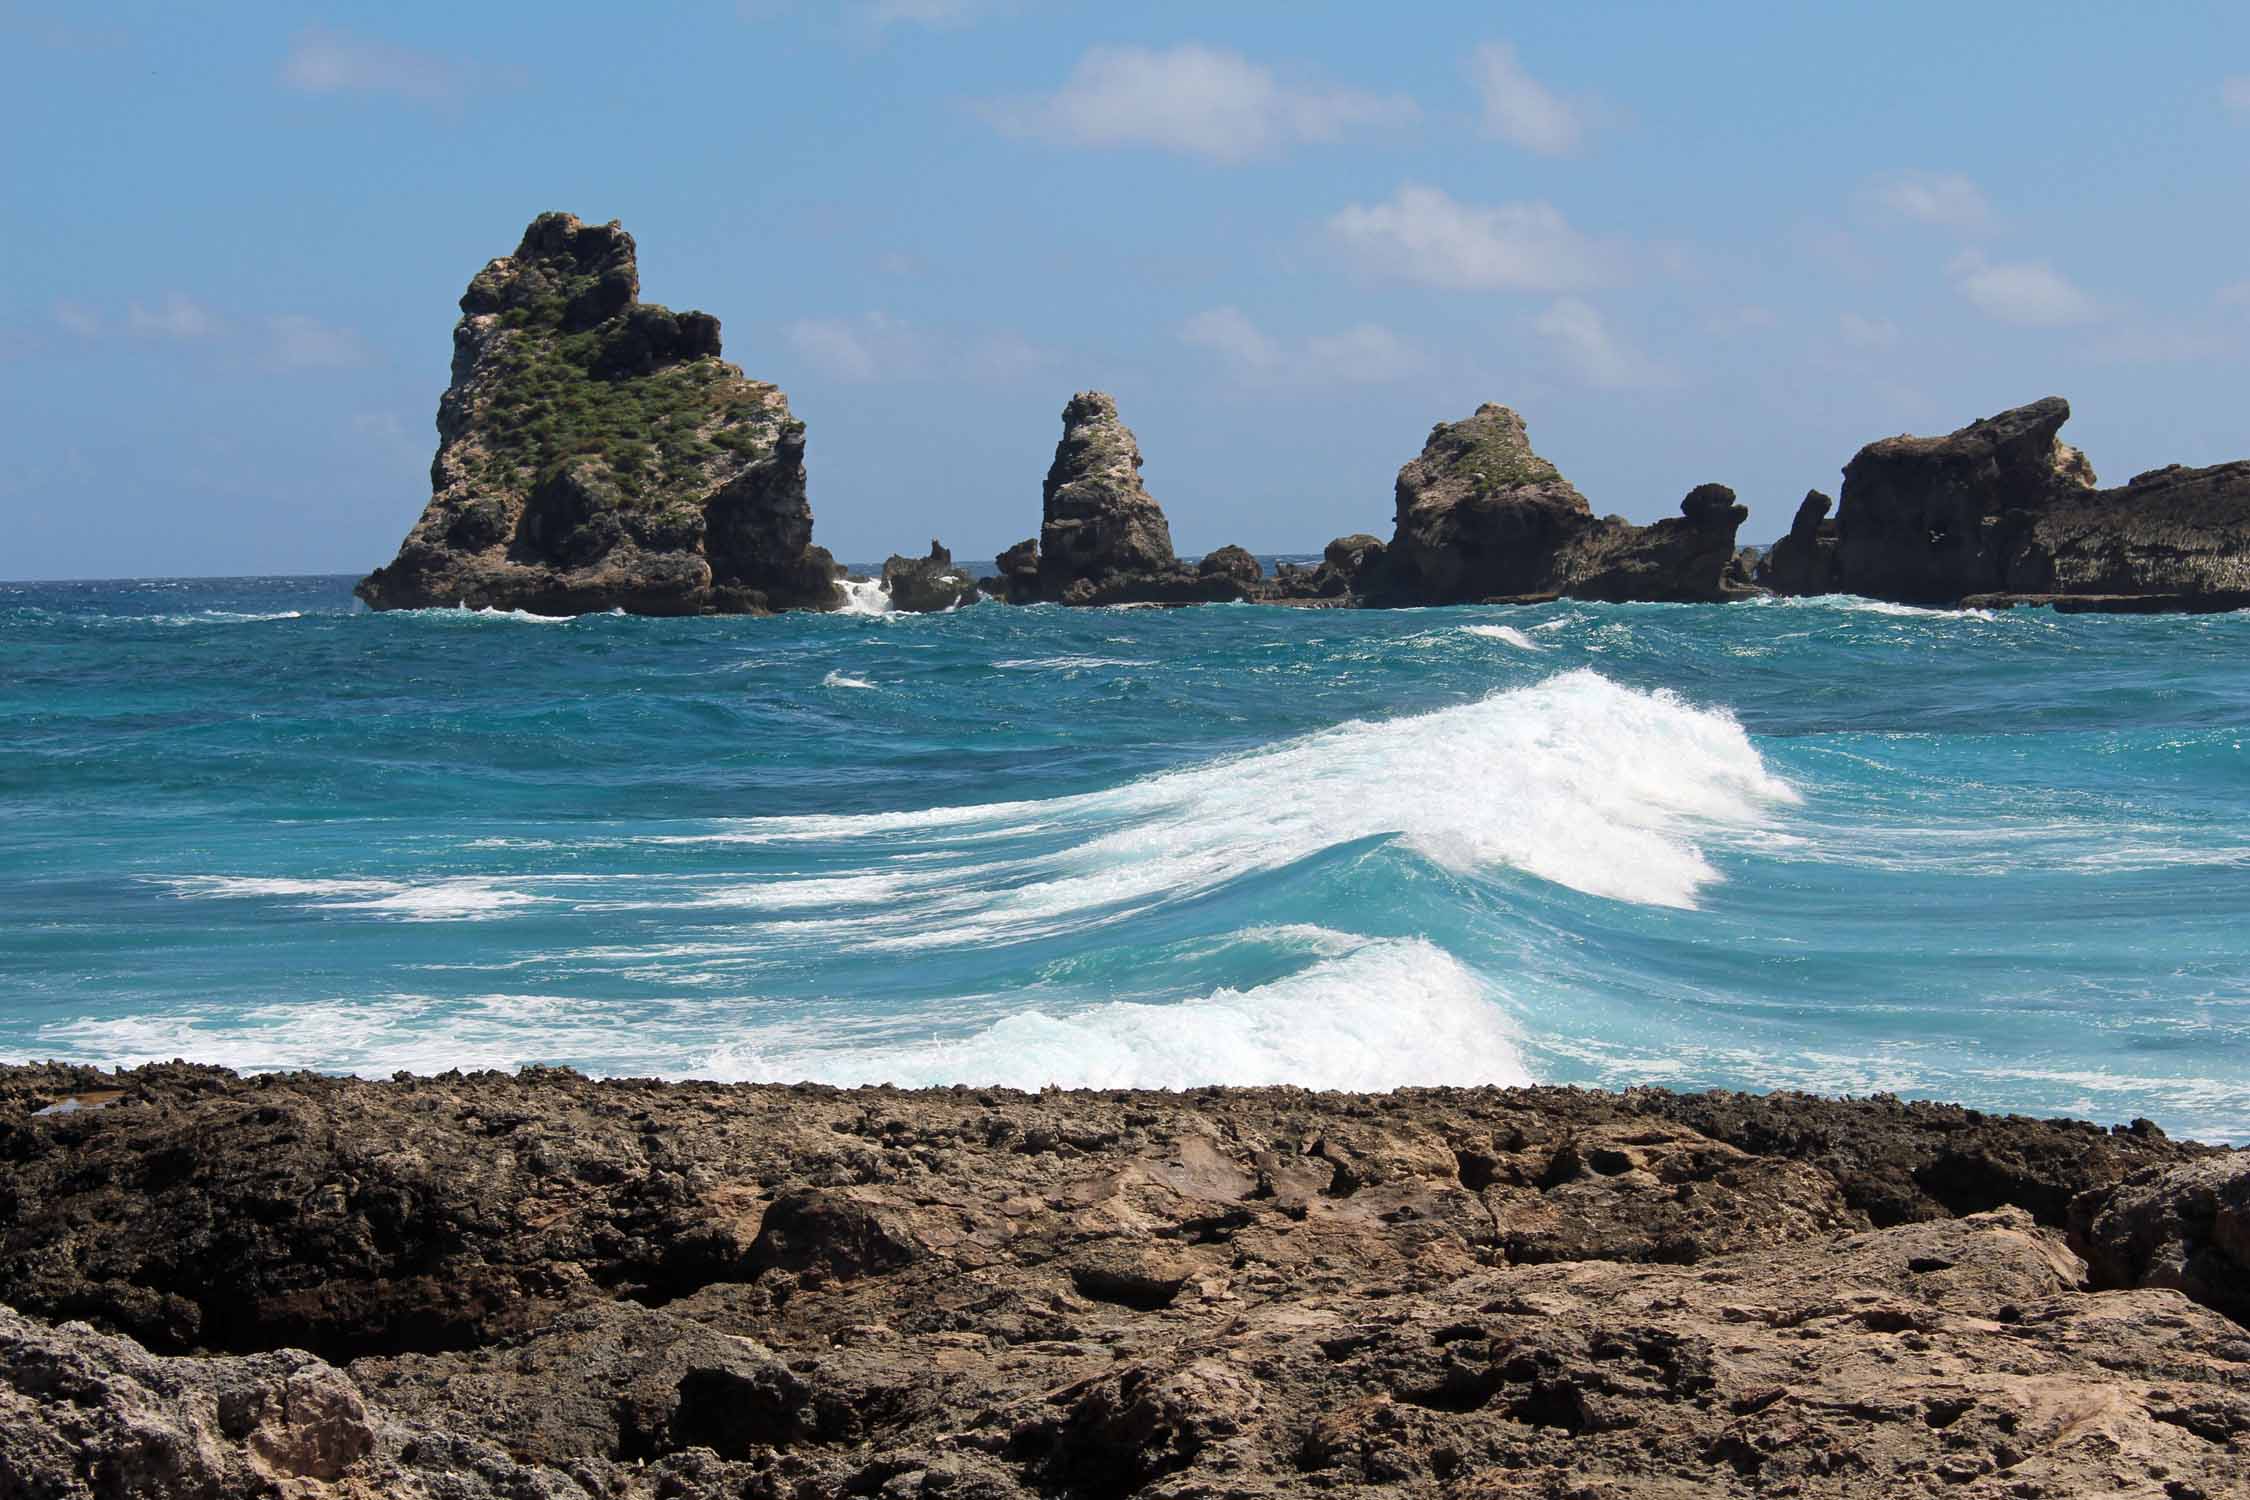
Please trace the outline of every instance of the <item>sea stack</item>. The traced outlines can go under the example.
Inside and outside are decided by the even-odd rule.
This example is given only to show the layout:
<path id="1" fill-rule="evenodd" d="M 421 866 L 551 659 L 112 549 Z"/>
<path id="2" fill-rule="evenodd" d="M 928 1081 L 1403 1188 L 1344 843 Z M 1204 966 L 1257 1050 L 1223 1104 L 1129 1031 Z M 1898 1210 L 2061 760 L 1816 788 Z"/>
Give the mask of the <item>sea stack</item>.
<path id="1" fill-rule="evenodd" d="M 804 424 L 791 415 L 784 392 L 722 361 L 719 320 L 640 301 L 634 240 L 615 222 L 592 226 L 569 214 L 547 213 L 532 221 L 514 254 L 490 262 L 468 285 L 455 329 L 451 383 L 440 402 L 431 499 L 393 562 L 361 580 L 357 595 L 377 609 L 462 605 L 563 614 L 613 609 L 649 614 L 744 613 L 834 606 L 836 566 L 825 550 L 814 546 L 804 467 Z"/>
<path id="2" fill-rule="evenodd" d="M 1035 592 L 1018 584 L 1028 561 L 1023 547 L 1011 548 L 999 561 L 1011 600 L 1033 592 L 1037 598 L 1074 605 L 1215 602 L 1247 597 L 1256 583 L 1255 561 L 1246 575 L 1232 555 L 1242 549 L 1219 549 L 1217 566 L 1202 569 L 1182 562 L 1175 554 L 1165 513 L 1140 480 L 1142 457 L 1135 434 L 1121 421 L 1115 400 L 1105 392 L 1089 391 L 1074 395 L 1062 413 L 1064 430 L 1043 485 L 1042 525 L 1037 544 Z"/>
<path id="3" fill-rule="evenodd" d="M 2142 474 L 2120 488 L 2100 489 L 2085 455 L 2059 439 L 2071 408 L 2061 397 L 2050 397 L 1977 421 L 1943 437 L 1894 436 L 1868 444 L 1847 464 L 1836 519 L 1825 523 L 1808 501 L 1767 569 L 1770 583 L 1784 593 L 1844 592 L 1917 605 L 2051 603 L 2062 609 L 2197 610 L 2250 607 L 2250 461 L 2196 469 L 2174 466 Z"/>
<path id="4" fill-rule="evenodd" d="M 1682 501 L 1682 517 L 1644 526 L 1594 514 L 1585 496 L 1530 445 L 1524 420 L 1510 408 L 1487 403 L 1466 420 L 1436 425 L 1420 454 L 1401 469 L 1395 486 L 1395 533 L 1366 584 L 1371 603 L 1401 605 L 1547 599 L 1564 596 L 1620 601 L 1718 602 L 1750 591 L 1730 576 L 1736 529 L 1747 514 L 1723 485 L 1700 485 Z"/>

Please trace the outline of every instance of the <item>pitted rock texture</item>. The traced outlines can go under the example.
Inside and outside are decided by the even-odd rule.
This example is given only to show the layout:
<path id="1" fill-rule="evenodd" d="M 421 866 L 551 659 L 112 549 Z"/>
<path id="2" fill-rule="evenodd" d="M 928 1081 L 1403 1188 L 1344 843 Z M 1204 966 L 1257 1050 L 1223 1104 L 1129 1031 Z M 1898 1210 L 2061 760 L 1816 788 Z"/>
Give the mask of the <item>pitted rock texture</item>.
<path id="1" fill-rule="evenodd" d="M 1046 1093 L 595 1082 L 558 1070 L 369 1082 L 167 1066 L 117 1076 L 64 1067 L 0 1068 L 0 1301 L 0 1465 L 0 1494 L 653 1497 L 1406 1496 L 2223 1496 L 2250 1486 L 2250 1333 L 2176 1288 L 2121 1279 L 2102 1292 L 2060 1225 L 2081 1218 L 2120 1244 L 2194 1233 L 2244 1160 L 2134 1128 L 2035 1121 L 1929 1104 L 1542 1088 L 1337 1095 L 1284 1089 Z M 68 1115 L 30 1115 L 68 1095 L 114 1098 Z"/>
<path id="2" fill-rule="evenodd" d="M 1117 575 L 1165 573 L 1178 567 L 1165 514 L 1140 481 L 1142 457 L 1135 435 L 1121 421 L 1115 400 L 1104 392 L 1075 394 L 1062 413 L 1064 430 L 1043 486 L 1039 563 L 1041 586 L 1052 597 L 1061 597 L 1076 583 L 1097 587 Z"/>
<path id="3" fill-rule="evenodd" d="M 722 361 L 719 320 L 640 301 L 634 241 L 618 224 L 594 225 L 554 212 L 533 220 L 514 254 L 488 263 L 461 298 L 450 384 L 440 403 L 431 500 L 393 562 L 362 579 L 357 594 L 376 609 L 462 605 L 560 614 L 612 609 L 664 615 L 834 606 L 833 560 L 814 544 L 804 471 L 804 431 L 780 390 Z"/>
<path id="4" fill-rule="evenodd" d="M 1703 485 L 1683 500 L 1681 517 L 1642 528 L 1617 517 L 1597 518 L 1583 495 L 1531 447 L 1522 417 L 1508 408 L 1488 403 L 1462 422 L 1437 424 L 1419 456 L 1400 470 L 1395 488 L 1395 534 L 1364 586 L 1370 603 L 1412 605 L 1575 597 L 1619 601 L 1714 602 L 1752 592 L 1730 577 L 1737 525 L 1748 515 L 1724 486 Z"/>
<path id="5" fill-rule="evenodd" d="M 939 612 L 975 602 L 979 594 L 978 585 L 968 569 L 955 566 L 949 549 L 933 538 L 928 555 L 917 559 L 895 554 L 885 561 L 880 577 L 894 609 L 920 613 Z"/>
<path id="6" fill-rule="evenodd" d="M 2048 603 L 2062 607 L 2138 611 L 2250 608 L 2250 461 L 2193 469 L 2174 466 L 2138 476 L 2124 486 L 2100 490 L 2085 456 L 2058 437 L 2071 409 L 2061 397 L 2050 397 L 1971 424 L 1945 437 L 1893 437 L 1869 444 L 1847 466 L 1836 520 L 1810 530 L 1802 510 L 1787 542 L 1777 546 L 1772 586 L 1788 593 L 1845 592 L 1922 605 Z M 1824 571 L 1818 555 L 1832 539 L 1833 559 Z"/>
<path id="7" fill-rule="evenodd" d="M 1790 531 L 1770 547 L 1754 566 L 1755 582 L 1779 594 L 1794 596 L 1824 595 L 1838 591 L 1837 536 L 1838 524 L 1829 516 L 1835 501 L 1815 489 L 1806 494 L 1794 516 Z"/>

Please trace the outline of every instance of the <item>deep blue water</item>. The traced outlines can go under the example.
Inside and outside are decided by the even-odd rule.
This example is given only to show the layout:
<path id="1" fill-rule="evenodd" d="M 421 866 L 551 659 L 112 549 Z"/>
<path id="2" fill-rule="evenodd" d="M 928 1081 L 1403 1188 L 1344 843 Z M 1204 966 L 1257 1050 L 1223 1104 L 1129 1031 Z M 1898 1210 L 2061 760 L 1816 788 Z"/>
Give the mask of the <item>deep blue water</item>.
<path id="1" fill-rule="evenodd" d="M 2250 1140 L 2250 616 L 2149 618 L 1920 612 L 1859 601 L 1356 612 L 1223 607 L 680 620 L 361 612 L 338 577 L 0 587 L 0 1057 L 171 1058 L 374 1073 L 561 1061 L 596 1071 L 747 1078 L 1149 1085 L 1271 1081 L 1343 1088 L 1498 1079 L 1887 1091 Z"/>

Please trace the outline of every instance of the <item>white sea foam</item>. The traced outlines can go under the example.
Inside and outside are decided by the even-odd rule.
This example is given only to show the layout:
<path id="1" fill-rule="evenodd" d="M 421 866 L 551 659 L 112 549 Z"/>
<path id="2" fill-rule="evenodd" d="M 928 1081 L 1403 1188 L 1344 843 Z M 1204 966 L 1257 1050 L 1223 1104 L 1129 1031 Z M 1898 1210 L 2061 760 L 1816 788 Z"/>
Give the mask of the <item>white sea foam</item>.
<path id="1" fill-rule="evenodd" d="M 1386 834 L 1435 864 L 1463 875 L 1512 868 L 1589 894 L 1651 905 L 1686 907 L 1716 874 L 1696 843 L 1701 829 L 1757 824 L 1766 806 L 1797 795 L 1768 771 L 1738 723 L 1723 713 L 1691 707 L 1671 695 L 1626 689 L 1583 669 L 1438 712 L 1380 722 L 1353 722 L 1264 750 L 1077 797 L 875 814 L 748 819 L 711 834 L 666 837 L 755 844 L 831 843 L 857 852 L 870 876 L 897 854 L 992 841 L 1038 842 L 1045 846 L 884 892 L 880 912 L 819 925 L 819 936 L 882 950 L 1026 939 L 1123 918 L 1157 903 L 1189 898 L 1245 876 L 1284 868 L 1326 849 Z M 731 903 L 807 909 L 830 904 L 844 871 L 813 881 L 772 881 L 728 893 Z"/>
<path id="2" fill-rule="evenodd" d="M 1480 625 L 1461 626 L 1462 632 L 1472 636 L 1499 641 L 1522 650 L 1543 650 L 1550 649 L 1541 643 L 1534 641 L 1522 631 L 1507 625 Z"/>
<path id="3" fill-rule="evenodd" d="M 829 688 L 842 689 L 871 690 L 875 688 L 875 684 L 864 679 L 846 675 L 840 670 L 832 670 L 822 679 L 822 685 Z"/>
<path id="4" fill-rule="evenodd" d="M 173 877 L 160 881 L 184 899 L 259 899 L 288 901 L 304 910 L 349 911 L 411 921 L 470 921 L 494 919 L 543 899 L 528 892 L 504 888 L 492 877 L 446 877 L 420 883 L 375 879 L 298 879 L 214 876 Z"/>
<path id="5" fill-rule="evenodd" d="M 1045 670 L 1068 671 L 1093 669 L 1143 667 L 1153 665 L 1150 660 L 1082 655 L 1065 655 L 1056 657 L 1000 660 L 992 664 L 998 670 Z"/>
<path id="6" fill-rule="evenodd" d="M 849 616 L 878 616 L 891 614 L 892 608 L 889 592 L 879 580 L 842 579 L 835 584 L 843 601 L 834 613 Z"/>
<path id="7" fill-rule="evenodd" d="M 968 1084 L 1020 1087 L 1182 1088 L 1208 1084 L 1290 1084 L 1319 1089 L 1380 1090 L 1409 1085 L 1529 1083 L 1513 1023 L 1468 969 L 1426 940 L 1373 941 L 1269 984 L 1166 1004 L 1112 1003 L 1060 1014 L 1034 1009 L 1012 1014 L 964 1037 L 884 1046 L 766 1051 L 752 1042 L 723 1045 L 708 1058 L 705 1072 L 728 1079 L 917 1085 Z"/>

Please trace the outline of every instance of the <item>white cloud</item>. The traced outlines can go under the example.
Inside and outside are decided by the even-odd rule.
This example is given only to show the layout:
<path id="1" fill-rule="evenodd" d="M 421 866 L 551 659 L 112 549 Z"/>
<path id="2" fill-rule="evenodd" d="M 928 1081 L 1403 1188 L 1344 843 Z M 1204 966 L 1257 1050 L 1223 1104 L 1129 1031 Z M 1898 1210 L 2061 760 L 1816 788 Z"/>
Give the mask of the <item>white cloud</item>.
<path id="1" fill-rule="evenodd" d="M 2042 262 L 1991 263 L 1974 250 L 1957 257 L 1950 269 L 1960 293 L 1982 312 L 1997 320 L 2028 326 L 2052 327 L 2087 322 L 2096 316 L 2098 310 L 2091 298 L 2055 269 Z"/>
<path id="2" fill-rule="evenodd" d="M 1574 296 L 1557 299 L 1534 323 L 1534 329 L 1549 342 L 1566 367 L 1580 382 L 1603 389 L 1620 389 L 1664 384 L 1668 374 L 1647 356 L 1616 337 L 1594 307 Z"/>
<path id="3" fill-rule="evenodd" d="M 522 86 L 521 70 L 484 70 L 451 58 L 337 30 L 310 30 L 297 36 L 279 69 L 279 81 L 290 90 L 315 95 L 354 93 L 387 94 L 431 105 L 456 103 L 476 89 Z"/>
<path id="4" fill-rule="evenodd" d="M 2250 73 L 2228 76 L 2221 84 L 2221 101 L 2228 111 L 2239 116 L 2250 117 Z"/>
<path id="5" fill-rule="evenodd" d="M 160 308 L 152 310 L 135 301 L 128 310 L 127 326 L 135 334 L 143 336 L 188 339 L 205 337 L 220 331 L 220 321 L 207 310 L 182 294 L 176 292 L 168 295 Z"/>
<path id="6" fill-rule="evenodd" d="M 354 431 L 367 436 L 384 439 L 402 438 L 405 434 L 405 426 L 396 414 L 388 412 L 355 413 L 350 420 Z"/>
<path id="7" fill-rule="evenodd" d="M 867 383 L 927 380 L 965 380 L 983 384 L 1003 384 L 1051 366 L 1057 360 L 1054 351 L 1035 344 L 1011 329 L 972 334 L 912 324 L 875 311 L 851 319 L 802 319 L 789 324 L 784 333 L 789 346 L 819 374 L 844 383 Z"/>
<path id="8" fill-rule="evenodd" d="M 1434 187 L 1407 183 L 1386 203 L 1348 206 L 1329 220 L 1328 233 L 1374 270 L 1422 284 L 1452 290 L 1563 290 L 1601 281 L 1608 255 L 1604 248 L 1575 231 L 1552 205 L 1534 200 L 1483 207 L 1460 203 Z"/>
<path id="9" fill-rule="evenodd" d="M 1235 307 L 1225 306 L 1201 312 L 1188 319 L 1179 330 L 1179 336 L 1184 343 L 1217 352 L 1244 371 L 1264 372 L 1277 368 L 1282 358 L 1280 347 L 1255 326 L 1247 316 Z"/>
<path id="10" fill-rule="evenodd" d="M 73 334 L 87 338 L 98 337 L 103 330 L 102 320 L 97 312 L 80 304 L 66 300 L 56 302 L 52 311 L 56 323 Z"/>
<path id="11" fill-rule="evenodd" d="M 2215 294 L 2215 300 L 2220 306 L 2241 307 L 2250 307 L 2250 278 L 2223 285 Z"/>
<path id="12" fill-rule="evenodd" d="M 1332 334 L 1313 335 L 1292 344 L 1263 333 L 1238 307 L 1222 306 L 1193 315 L 1177 331 L 1182 343 L 1216 352 L 1240 379 L 1257 384 L 1341 385 L 1386 383 L 1407 377 L 1423 367 L 1421 353 L 1383 325 L 1365 322 Z"/>
<path id="13" fill-rule="evenodd" d="M 1054 352 L 1035 344 L 1014 331 L 1002 331 L 980 337 L 971 343 L 962 362 L 964 373 L 984 383 L 1005 384 L 1051 367 L 1057 361 Z"/>
<path id="14" fill-rule="evenodd" d="M 1955 172 L 1932 172 L 1902 169 L 1873 176 L 1860 190 L 1861 202 L 1881 217 L 1961 229 L 1976 229 L 1991 223 L 1992 211 L 1983 191 L 1968 176 Z"/>
<path id="15" fill-rule="evenodd" d="M 1230 53 L 1189 44 L 1162 51 L 1126 46 L 1093 47 L 1081 58 L 1062 87 L 1052 95 L 986 106 L 987 118 L 1006 131 L 1069 144 L 1104 147 L 1149 146 L 1236 164 L 1297 142 L 1334 142 L 1355 131 L 1398 126 L 1419 114 L 1412 100 L 1345 89 L 1298 89 L 1284 85 L 1270 69 Z"/>
<path id="16" fill-rule="evenodd" d="M 948 27 L 962 25 L 980 18 L 994 8 L 989 0 L 870 0 L 858 7 L 861 19 L 868 25 L 878 28 L 899 24 L 910 24 L 931 27 Z"/>
<path id="17" fill-rule="evenodd" d="M 1518 62 L 1512 45 L 1487 42 L 1472 55 L 1471 71 L 1483 101 L 1483 132 L 1540 155 L 1563 156 L 1578 151 L 1593 120 L 1591 107 L 1562 98 L 1527 73 Z"/>
<path id="18" fill-rule="evenodd" d="M 873 380 L 881 369 L 869 335 L 881 331 L 885 323 L 878 316 L 870 329 L 835 320 L 799 320 L 790 324 L 785 333 L 790 346 L 819 372 L 837 380 L 860 382 Z"/>
<path id="19" fill-rule="evenodd" d="M 1855 312 L 1847 311 L 1839 315 L 1839 330 L 1847 342 L 1863 348 L 1891 348 L 1899 342 L 1900 334 L 1895 323 L 1886 319 L 1869 318 Z"/>
<path id="20" fill-rule="evenodd" d="M 292 369 L 341 368 L 365 363 L 365 353 L 356 336 L 347 330 L 331 327 L 307 315 L 288 314 L 269 317 L 265 321 L 269 342 L 268 356 L 273 363 Z"/>
<path id="21" fill-rule="evenodd" d="M 1733 337 L 1774 328 L 1780 324 L 1779 316 L 1770 308 L 1761 305 L 1752 304 L 1715 310 L 1706 315 L 1704 322 L 1706 330 L 1715 336 Z"/>

